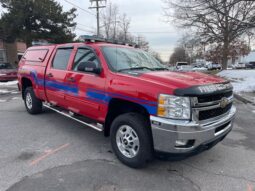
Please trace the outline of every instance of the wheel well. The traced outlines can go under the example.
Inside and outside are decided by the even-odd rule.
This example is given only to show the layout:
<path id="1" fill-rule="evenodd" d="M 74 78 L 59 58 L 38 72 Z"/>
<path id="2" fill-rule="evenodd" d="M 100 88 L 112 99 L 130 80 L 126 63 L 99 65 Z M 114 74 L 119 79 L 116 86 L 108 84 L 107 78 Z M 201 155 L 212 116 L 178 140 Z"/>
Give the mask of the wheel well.
<path id="1" fill-rule="evenodd" d="M 140 113 L 141 113 L 143 116 L 144 114 L 149 121 L 149 114 L 148 112 L 142 105 L 121 99 L 113 98 L 110 102 L 109 101 L 108 112 L 104 126 L 104 134 L 105 136 L 109 136 L 110 134 L 110 127 L 114 119 L 118 116 L 125 113 L 133 112 Z"/>
<path id="2" fill-rule="evenodd" d="M 22 78 L 22 97 L 24 100 L 24 93 L 26 88 L 28 87 L 32 87 L 33 86 L 31 80 L 27 78 Z"/>

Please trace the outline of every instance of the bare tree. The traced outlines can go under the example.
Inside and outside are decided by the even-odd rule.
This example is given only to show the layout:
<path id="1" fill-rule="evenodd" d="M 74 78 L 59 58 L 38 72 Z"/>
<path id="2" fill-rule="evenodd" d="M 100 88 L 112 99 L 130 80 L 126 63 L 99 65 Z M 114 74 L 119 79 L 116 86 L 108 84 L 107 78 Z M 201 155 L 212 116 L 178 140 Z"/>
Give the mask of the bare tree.
<path id="1" fill-rule="evenodd" d="M 129 32 L 131 21 L 131 19 L 125 14 L 126 13 L 122 14 L 119 13 L 119 9 L 117 5 L 110 2 L 109 3 L 104 11 L 101 15 L 102 20 L 103 18 L 103 23 L 104 35 L 103 35 L 105 38 L 127 43 L 136 44 L 142 49 L 146 51 L 150 50 L 149 49 L 149 44 L 148 42 L 143 36 L 139 35 L 136 37 L 132 34 Z"/>
<path id="2" fill-rule="evenodd" d="M 147 52 L 149 52 L 151 56 L 152 56 L 158 61 L 162 64 L 166 64 L 165 63 L 162 59 L 159 53 L 160 52 L 158 52 L 154 50 L 151 49 Z"/>
<path id="3" fill-rule="evenodd" d="M 120 35 L 124 36 L 123 37 L 123 41 L 125 42 L 128 41 L 128 33 L 130 26 L 131 19 L 124 13 L 121 17 L 120 15 L 120 23 L 121 33 L 124 33 Z"/>
<path id="4" fill-rule="evenodd" d="M 205 44 L 201 39 L 199 36 L 193 34 L 187 33 L 186 32 L 178 41 L 178 47 L 183 47 L 187 53 L 188 53 L 190 58 L 190 62 L 193 63 L 195 59 L 202 59 L 204 55 L 205 51 Z"/>
<path id="5" fill-rule="evenodd" d="M 251 46 L 251 41 L 255 39 L 255 34 L 254 30 L 250 29 L 252 30 L 249 30 L 246 32 L 248 44 L 248 45 L 251 50 L 252 44 Z"/>
<path id="6" fill-rule="evenodd" d="M 138 35 L 136 39 L 136 43 L 139 48 L 143 50 L 148 52 L 149 50 L 149 43 L 144 36 L 140 35 Z"/>
<path id="7" fill-rule="evenodd" d="M 117 36 L 118 31 L 116 30 L 118 30 L 118 26 L 119 22 L 117 19 L 118 19 L 118 13 L 119 15 L 118 11 L 119 13 L 118 8 L 118 6 L 117 5 L 113 5 L 113 14 L 112 29 L 113 33 L 112 37 L 115 41 Z"/>
<path id="8" fill-rule="evenodd" d="M 249 54 L 250 50 L 249 46 L 248 45 L 245 41 L 239 40 L 237 40 L 233 42 L 232 41 L 229 47 L 229 52 L 228 59 L 232 61 L 232 64 L 234 64 L 236 60 L 237 60 L 239 56 L 244 56 Z M 214 62 L 219 63 L 222 59 L 222 54 L 224 47 L 220 44 L 211 44 L 208 48 L 205 55 L 206 59 Z"/>
<path id="9" fill-rule="evenodd" d="M 175 20 L 178 26 L 186 28 L 194 28 L 197 32 L 197 33 L 205 43 L 216 43 L 222 45 L 222 58 L 221 62 L 224 70 L 227 66 L 228 57 L 230 50 L 230 46 L 232 42 L 239 38 L 243 35 L 250 29 L 255 27 L 255 1 L 231 0 L 164 0 L 166 7 L 165 12 L 167 17 Z M 173 15 L 172 8 L 175 10 Z"/>
<path id="10" fill-rule="evenodd" d="M 102 28 L 104 29 L 105 37 L 108 39 L 112 38 L 115 39 L 116 37 L 117 25 L 118 9 L 117 5 L 113 4 L 110 2 L 107 6 L 107 7 L 104 12 L 103 12 L 101 16 L 103 21 L 103 25 Z"/>
<path id="11" fill-rule="evenodd" d="M 187 62 L 189 61 L 189 57 L 187 53 L 183 47 L 176 47 L 174 50 L 174 51 L 170 57 L 169 63 L 171 64 L 169 65 L 175 65 L 177 61 L 178 62 L 182 62 L 180 61 Z"/>
<path id="12" fill-rule="evenodd" d="M 119 13 L 119 9 L 117 5 L 110 2 L 105 10 L 102 14 L 101 16 L 103 20 L 103 27 L 102 25 L 105 35 L 104 33 L 105 38 L 109 39 L 118 40 L 125 42 L 130 42 L 132 38 L 129 37 L 131 36 L 128 31 L 130 27 L 130 24 L 131 20 L 125 13 L 121 15 Z"/>

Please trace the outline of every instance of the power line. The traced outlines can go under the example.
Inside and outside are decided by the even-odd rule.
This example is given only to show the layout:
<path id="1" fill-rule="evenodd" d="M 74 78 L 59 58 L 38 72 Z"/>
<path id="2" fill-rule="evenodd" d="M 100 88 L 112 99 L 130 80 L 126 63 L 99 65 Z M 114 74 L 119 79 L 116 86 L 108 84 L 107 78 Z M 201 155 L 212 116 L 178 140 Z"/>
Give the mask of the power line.
<path id="1" fill-rule="evenodd" d="M 141 31 L 135 32 L 137 31 L 131 31 L 131 33 L 153 33 L 151 34 L 155 33 L 156 34 L 165 33 L 169 34 L 170 33 L 177 33 L 175 32 L 171 31 L 173 32 L 169 31 Z"/>
<path id="2" fill-rule="evenodd" d="M 79 30 L 85 32 L 94 33 L 94 31 L 85 29 L 78 27 L 76 27 L 76 30 Z"/>
<path id="3" fill-rule="evenodd" d="M 96 15 L 89 11 L 71 2 L 67 0 L 63 0 L 67 3 L 70 4 L 74 7 L 79 9 L 91 15 L 96 16 Z"/>
<path id="4" fill-rule="evenodd" d="M 95 28 L 93 27 L 89 27 L 86 25 L 76 22 L 77 24 L 83 27 L 93 30 L 95 30 Z"/>

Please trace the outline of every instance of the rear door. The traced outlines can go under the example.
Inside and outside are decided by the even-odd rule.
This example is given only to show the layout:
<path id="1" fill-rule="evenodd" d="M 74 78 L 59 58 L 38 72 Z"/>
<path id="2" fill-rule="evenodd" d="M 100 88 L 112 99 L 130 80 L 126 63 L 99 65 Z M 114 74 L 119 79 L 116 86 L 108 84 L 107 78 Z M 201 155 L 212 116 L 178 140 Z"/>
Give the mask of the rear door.
<path id="1" fill-rule="evenodd" d="M 73 47 L 69 46 L 65 46 L 61 45 L 63 46 L 58 46 L 55 51 L 54 56 L 48 64 L 45 76 L 45 89 L 48 101 L 53 104 L 59 106 L 66 107 L 67 104 L 64 100 L 65 92 L 71 92 L 76 93 L 77 91 L 78 90 L 69 85 L 65 83 L 65 80 L 67 72 L 68 65 L 70 62 L 73 49 Z"/>
<path id="2" fill-rule="evenodd" d="M 97 56 L 96 52 L 90 47 L 84 46 L 78 46 L 75 50 L 75 56 L 69 71 L 66 77 L 66 82 L 71 86 L 76 86 L 79 90 L 77 94 L 66 92 L 65 100 L 69 103 L 69 110 L 70 110 L 88 117 L 99 121 L 103 120 L 103 115 L 106 104 L 105 99 L 106 99 L 105 88 L 105 84 L 106 80 L 105 75 L 103 69 L 101 74 L 97 74 L 89 73 L 78 71 L 78 67 L 80 63 L 90 61 L 94 62 L 97 66 L 102 67 L 100 60 Z"/>

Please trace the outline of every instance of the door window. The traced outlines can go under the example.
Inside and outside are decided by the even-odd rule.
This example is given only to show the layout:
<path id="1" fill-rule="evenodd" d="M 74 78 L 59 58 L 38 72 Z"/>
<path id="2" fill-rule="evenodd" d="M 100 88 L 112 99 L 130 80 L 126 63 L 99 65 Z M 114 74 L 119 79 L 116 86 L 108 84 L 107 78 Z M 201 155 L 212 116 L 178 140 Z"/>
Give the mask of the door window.
<path id="1" fill-rule="evenodd" d="M 78 67 L 82 62 L 86 62 L 91 61 L 95 63 L 97 67 L 98 65 L 99 67 L 99 63 L 97 57 L 93 51 L 89 49 L 81 48 L 80 47 L 77 51 L 75 58 L 75 60 L 72 68 L 74 72 L 75 71 L 78 71 Z"/>
<path id="2" fill-rule="evenodd" d="M 34 62 L 43 62 L 46 56 L 47 56 L 48 50 L 49 49 L 36 49 L 32 50 L 27 50 L 27 51 L 24 56 L 24 57 L 27 61 Z"/>
<path id="3" fill-rule="evenodd" d="M 52 66 L 53 68 L 62 70 L 66 70 L 72 50 L 73 49 L 58 49 L 55 56 Z"/>

